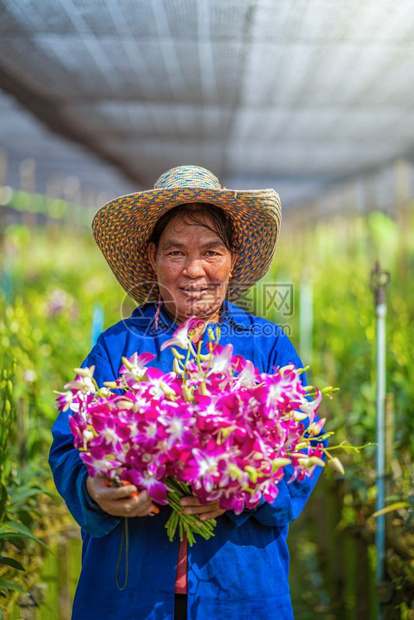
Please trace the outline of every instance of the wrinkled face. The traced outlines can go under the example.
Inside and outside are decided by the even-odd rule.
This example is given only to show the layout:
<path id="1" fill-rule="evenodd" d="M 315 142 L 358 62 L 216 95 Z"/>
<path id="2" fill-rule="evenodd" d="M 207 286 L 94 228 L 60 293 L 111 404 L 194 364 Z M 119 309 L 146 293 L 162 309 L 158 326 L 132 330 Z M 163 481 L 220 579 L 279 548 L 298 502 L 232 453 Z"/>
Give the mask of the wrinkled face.
<path id="1" fill-rule="evenodd" d="M 148 248 L 148 257 L 157 277 L 159 288 L 168 313 L 180 324 L 192 315 L 215 322 L 219 321 L 219 310 L 227 291 L 231 270 L 237 257 L 229 251 L 223 243 L 218 234 L 200 225 L 188 224 L 177 218 L 169 222 L 160 239 L 157 248 L 152 242 Z M 205 221 L 209 226 L 214 227 L 213 223 L 206 216 Z"/>

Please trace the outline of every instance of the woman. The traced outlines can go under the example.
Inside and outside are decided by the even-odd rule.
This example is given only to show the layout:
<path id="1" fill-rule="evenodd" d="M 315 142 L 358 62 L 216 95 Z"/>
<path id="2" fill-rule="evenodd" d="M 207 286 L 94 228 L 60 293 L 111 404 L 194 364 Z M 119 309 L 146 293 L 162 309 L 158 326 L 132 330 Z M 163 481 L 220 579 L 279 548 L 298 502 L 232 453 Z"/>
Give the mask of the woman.
<path id="1" fill-rule="evenodd" d="M 157 355 L 151 364 L 167 372 L 171 370 L 173 358 L 170 350 L 160 352 L 161 344 L 192 314 L 202 320 L 196 338 L 207 347 L 207 324 L 221 324 L 221 344 L 233 343 L 234 354 L 241 354 L 265 373 L 291 362 L 300 367 L 301 362 L 288 338 L 277 325 L 243 311 L 232 303 L 265 274 L 273 256 L 280 224 L 280 201 L 274 189 L 238 192 L 222 189 L 217 179 L 207 170 L 193 166 L 182 166 L 163 173 L 152 190 L 116 199 L 101 209 L 94 218 L 93 229 L 97 242 L 116 277 L 128 293 L 140 304 L 129 318 L 118 323 L 101 334 L 83 366 L 95 365 L 95 377 L 99 385 L 118 376 L 122 357 L 146 351 Z M 182 498 L 183 511 L 198 515 L 200 519 L 217 518 L 215 536 L 207 541 L 200 538 L 193 547 L 187 549 L 186 540 L 169 542 L 164 528 L 171 509 L 162 506 L 157 513 L 145 489 L 135 496 L 136 486 L 108 488 L 101 477 L 90 478 L 73 444 L 68 422 L 68 412 L 61 412 L 54 426 L 50 462 L 57 487 L 83 531 L 82 570 L 74 602 L 73 618 L 84 620 L 96 617 L 100 619 L 169 620 L 181 618 L 214 620 L 228 615 L 236 620 L 287 620 L 293 617 L 288 580 L 289 556 L 286 541 L 289 522 L 297 517 L 305 504 L 320 473 L 319 467 L 312 479 L 287 484 L 292 472 L 287 468 L 285 479 L 279 484 L 279 494 L 272 506 L 262 501 L 256 509 L 239 514 L 221 510 L 217 502 L 201 505 L 195 497 Z M 122 517 L 129 517 L 129 582 L 123 592 L 116 589 L 115 581 L 116 567 L 122 529 Z"/>

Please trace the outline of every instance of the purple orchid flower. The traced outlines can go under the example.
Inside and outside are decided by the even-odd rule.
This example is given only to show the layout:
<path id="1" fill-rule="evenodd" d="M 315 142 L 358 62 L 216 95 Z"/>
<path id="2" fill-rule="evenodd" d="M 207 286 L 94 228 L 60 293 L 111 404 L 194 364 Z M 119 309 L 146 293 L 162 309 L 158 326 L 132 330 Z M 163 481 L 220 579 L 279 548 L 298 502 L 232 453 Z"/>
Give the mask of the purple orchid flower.
<path id="1" fill-rule="evenodd" d="M 136 389 L 139 387 L 139 383 L 144 379 L 149 370 L 146 365 L 156 357 L 153 353 L 143 353 L 139 355 L 135 352 L 130 358 L 122 357 L 123 365 L 120 369 L 120 375 L 122 375 L 127 383 L 130 387 Z"/>
<path id="2" fill-rule="evenodd" d="M 60 393 L 56 400 L 55 407 L 60 411 L 66 412 L 70 409 L 72 409 L 72 405 L 75 405 L 75 408 L 79 409 L 78 405 L 74 400 L 74 393 L 70 391 L 65 391 L 67 392 Z"/>
<path id="3" fill-rule="evenodd" d="M 71 381 L 64 385 L 65 390 L 72 390 L 81 392 L 83 394 L 92 394 L 96 392 L 95 384 L 93 381 L 93 377 L 95 366 L 91 366 L 80 369 L 75 369 L 77 375 L 74 381 Z"/>
<path id="4" fill-rule="evenodd" d="M 102 447 L 99 446 L 95 447 L 90 447 L 89 454 L 81 452 L 80 457 L 85 463 L 88 469 L 88 473 L 92 478 L 98 474 L 106 474 L 110 471 L 116 469 L 122 465 L 121 461 L 114 459 L 108 458 L 105 451 Z"/>
<path id="5" fill-rule="evenodd" d="M 233 344 L 228 344 L 224 347 L 221 345 L 217 345 L 214 351 L 214 354 L 209 362 L 209 369 L 208 374 L 212 374 L 215 373 L 228 375 L 230 371 L 231 367 L 231 360 L 233 356 Z"/>
<path id="6" fill-rule="evenodd" d="M 172 337 L 164 342 L 161 346 L 161 351 L 162 351 L 173 346 L 176 346 L 187 351 L 191 345 L 191 333 L 204 322 L 200 319 L 198 319 L 194 316 L 192 316 L 179 326 L 173 333 Z"/>
<path id="7" fill-rule="evenodd" d="M 322 394 L 318 391 L 312 401 L 307 401 L 307 392 L 300 380 L 300 371 L 292 364 L 276 369 L 274 374 L 260 373 L 252 362 L 239 355 L 233 355 L 233 346 L 209 343 L 207 355 L 187 360 L 184 373 L 166 372 L 146 366 L 155 356 L 144 352 L 124 359 L 118 379 L 97 392 L 93 377 L 94 368 L 78 369 L 76 379 L 65 386 L 68 391 L 58 395 L 57 406 L 62 411 L 72 409 L 69 422 L 75 445 L 92 476 L 101 473 L 110 476 L 119 475 L 142 489 L 147 489 L 153 500 L 161 504 L 167 504 L 167 476 L 187 484 L 203 504 L 217 499 L 221 508 L 241 513 L 245 508 L 254 509 L 262 497 L 269 502 L 275 501 L 286 464 L 291 464 L 293 472 L 291 480 L 300 480 L 312 475 L 316 467 L 324 465 L 324 445 L 318 441 L 318 435 L 322 432 L 325 420 L 315 420 Z M 174 345 L 195 354 L 190 335 L 200 321 L 192 316 L 161 346 L 162 350 Z M 310 420 L 307 430 L 297 411 Z"/>
<path id="8" fill-rule="evenodd" d="M 122 478 L 131 482 L 140 489 L 146 489 L 149 495 L 157 504 L 164 505 L 168 504 L 167 497 L 167 488 L 165 483 L 159 480 L 148 472 L 144 472 L 131 470 L 126 470 L 123 474 Z"/>

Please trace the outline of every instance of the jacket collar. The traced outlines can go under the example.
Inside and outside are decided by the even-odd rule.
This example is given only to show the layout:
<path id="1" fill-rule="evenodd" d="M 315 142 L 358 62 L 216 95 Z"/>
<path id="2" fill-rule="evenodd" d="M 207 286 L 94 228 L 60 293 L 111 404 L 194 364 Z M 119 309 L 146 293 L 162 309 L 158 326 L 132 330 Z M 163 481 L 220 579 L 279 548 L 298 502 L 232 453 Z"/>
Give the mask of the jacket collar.
<path id="1" fill-rule="evenodd" d="M 145 329 L 152 333 L 174 330 L 179 326 L 174 321 L 167 313 L 163 304 L 161 304 L 158 321 L 158 329 L 155 328 L 155 317 L 158 306 L 157 302 L 147 302 L 137 307 L 133 312 L 131 318 L 137 326 Z M 222 305 L 220 325 L 228 325 L 240 329 L 250 331 L 252 327 L 251 315 L 247 313 L 241 308 L 226 300 L 224 300 Z"/>

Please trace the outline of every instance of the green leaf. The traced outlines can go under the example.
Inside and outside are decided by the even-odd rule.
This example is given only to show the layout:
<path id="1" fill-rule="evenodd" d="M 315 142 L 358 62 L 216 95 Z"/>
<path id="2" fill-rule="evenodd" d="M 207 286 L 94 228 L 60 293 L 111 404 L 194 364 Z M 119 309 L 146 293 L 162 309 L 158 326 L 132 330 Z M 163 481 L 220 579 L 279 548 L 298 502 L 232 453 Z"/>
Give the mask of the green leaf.
<path id="1" fill-rule="evenodd" d="M 27 527 L 28 527 L 31 531 L 34 523 L 34 518 L 32 514 L 30 513 L 35 513 L 37 509 L 30 507 L 30 511 L 27 509 L 21 509 L 16 512 L 16 517 L 18 521 Z M 41 519 L 41 514 L 40 517 Z"/>
<path id="2" fill-rule="evenodd" d="M 0 579 L 0 589 L 5 590 L 11 590 L 19 592 L 23 594 L 30 594 L 25 590 L 16 584 L 8 580 Z"/>
<path id="3" fill-rule="evenodd" d="M 385 497 L 385 502 L 394 502 L 401 501 L 399 495 L 392 495 Z"/>
<path id="4" fill-rule="evenodd" d="M 15 537 L 11 536 L 8 540 L 7 538 L 7 543 L 9 543 L 15 547 L 20 551 L 23 552 L 25 548 L 25 539 L 23 538 L 18 538 L 17 535 Z"/>
<path id="5" fill-rule="evenodd" d="M 13 537 L 22 538 L 26 538 L 30 539 L 47 548 L 45 544 L 37 537 L 24 525 L 16 522 L 4 522 L 0 527 L 0 539 L 8 538 Z"/>
<path id="6" fill-rule="evenodd" d="M 378 511 L 375 512 L 370 516 L 374 518 L 393 511 L 405 508 L 410 508 L 410 504 L 406 502 L 401 502 L 401 501 L 390 505 Z"/>
<path id="7" fill-rule="evenodd" d="M 30 498 L 46 492 L 42 489 L 38 488 L 31 488 L 21 489 L 12 495 L 9 503 L 10 509 L 14 508 L 17 504 L 21 503 Z"/>
<path id="8" fill-rule="evenodd" d="M 0 555 L 0 565 L 7 565 L 14 568 L 18 570 L 25 571 L 25 568 L 16 560 L 12 558 L 6 557 Z"/>
<path id="9" fill-rule="evenodd" d="M 7 500 L 7 488 L 2 484 L 1 483 L 0 490 L 0 520 L 4 512 Z"/>

